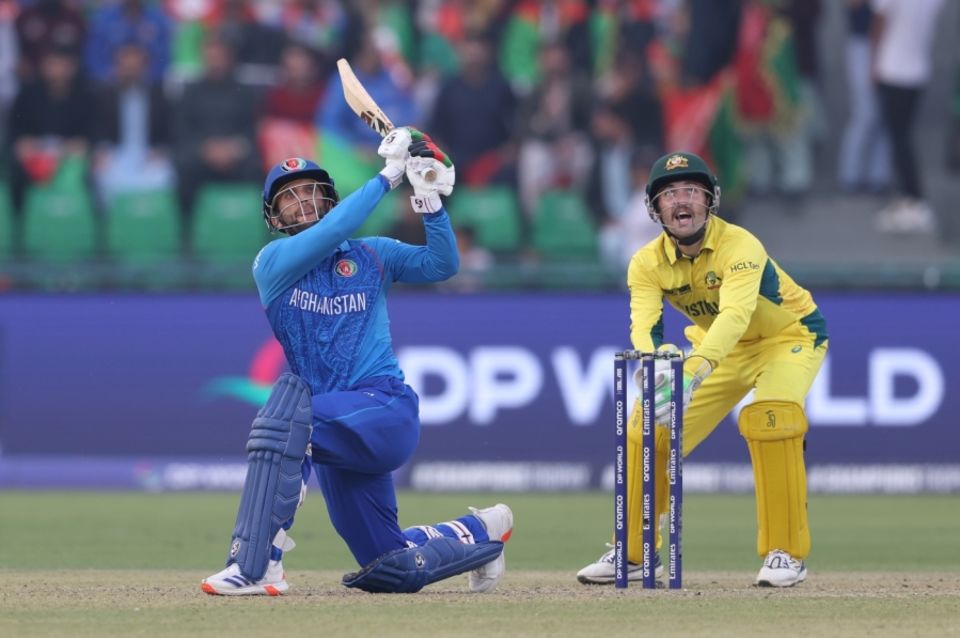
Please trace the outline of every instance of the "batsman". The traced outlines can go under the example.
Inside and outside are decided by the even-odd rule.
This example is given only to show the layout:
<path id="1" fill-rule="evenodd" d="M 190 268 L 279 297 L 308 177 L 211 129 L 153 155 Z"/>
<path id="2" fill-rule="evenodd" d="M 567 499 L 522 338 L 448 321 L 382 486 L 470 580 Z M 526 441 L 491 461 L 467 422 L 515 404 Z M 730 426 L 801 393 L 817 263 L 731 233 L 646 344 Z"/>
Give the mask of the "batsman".
<path id="1" fill-rule="evenodd" d="M 759 240 L 747 230 L 717 217 L 721 191 L 718 181 L 703 159 L 692 153 L 678 152 L 665 155 L 654 162 L 646 189 L 646 206 L 651 218 L 662 226 L 664 232 L 633 255 L 628 267 L 632 348 L 643 351 L 677 348 L 662 342 L 664 300 L 690 320 L 684 334 L 693 347 L 683 365 L 684 457 L 690 454 L 752 389 L 754 399 L 739 413 L 738 428 L 748 448 L 754 472 L 757 519 L 757 552 L 764 559 L 755 583 L 761 587 L 790 587 L 807 579 L 806 559 L 810 550 L 804 453 L 808 425 L 803 402 L 829 348 L 825 322 L 810 293 L 796 284 L 768 254 Z M 628 423 L 628 579 L 641 580 L 642 497 L 640 452 L 642 411 L 637 402 Z M 669 447 L 667 427 L 656 427 L 656 521 L 660 521 L 667 505 L 666 461 Z M 614 582 L 613 549 L 577 573 L 581 583 L 605 584 Z M 654 403 L 656 424 L 669 423 L 670 398 L 669 373 L 657 373 Z M 653 560 L 658 578 L 664 573 L 658 552 Z M 662 547 L 659 528 L 656 548 Z"/>
<path id="2" fill-rule="evenodd" d="M 373 593 L 413 593 L 434 582 L 467 572 L 470 592 L 491 592 L 505 572 L 503 545 L 512 533 L 513 513 L 506 504 L 496 504 L 443 522 L 400 529 L 393 473 L 413 456 L 420 438 L 419 397 L 406 383 L 392 344 L 387 296 L 394 283 L 421 284 L 442 281 L 456 274 L 460 263 L 455 236 L 440 195 L 451 195 L 455 181 L 454 163 L 422 132 L 403 126 L 386 135 L 378 150 L 386 166 L 359 189 L 341 200 L 330 174 L 314 162 L 297 156 L 279 163 L 266 176 L 263 193 L 263 216 L 268 228 L 285 236 L 268 243 L 254 259 L 252 271 L 265 314 L 284 353 L 290 371 L 280 376 L 251 427 L 246 447 L 248 468 L 224 569 L 202 580 L 201 590 L 211 595 L 276 596 L 289 590 L 282 559 L 295 545 L 288 535 L 312 474 L 320 486 L 331 523 L 361 568 L 342 577 L 343 586 Z M 412 188 L 411 207 L 422 219 L 427 245 L 412 245 L 385 237 L 353 237 L 382 199 L 405 178 Z M 424 327 L 436 318 L 424 317 Z"/>

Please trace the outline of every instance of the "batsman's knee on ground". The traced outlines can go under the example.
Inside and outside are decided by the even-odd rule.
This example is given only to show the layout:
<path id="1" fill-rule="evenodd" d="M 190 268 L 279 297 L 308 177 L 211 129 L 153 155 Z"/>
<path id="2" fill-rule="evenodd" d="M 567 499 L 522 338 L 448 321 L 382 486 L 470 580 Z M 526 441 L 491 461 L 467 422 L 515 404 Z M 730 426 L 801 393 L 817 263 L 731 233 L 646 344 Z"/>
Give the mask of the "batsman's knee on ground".
<path id="1" fill-rule="evenodd" d="M 346 587 L 356 588 L 372 593 L 413 593 L 434 582 L 478 568 L 496 559 L 503 551 L 503 542 L 490 542 L 479 544 L 465 544 L 455 539 L 443 537 L 430 539 L 422 546 L 395 550 L 377 559 L 359 571 L 345 575 L 341 581 Z"/>

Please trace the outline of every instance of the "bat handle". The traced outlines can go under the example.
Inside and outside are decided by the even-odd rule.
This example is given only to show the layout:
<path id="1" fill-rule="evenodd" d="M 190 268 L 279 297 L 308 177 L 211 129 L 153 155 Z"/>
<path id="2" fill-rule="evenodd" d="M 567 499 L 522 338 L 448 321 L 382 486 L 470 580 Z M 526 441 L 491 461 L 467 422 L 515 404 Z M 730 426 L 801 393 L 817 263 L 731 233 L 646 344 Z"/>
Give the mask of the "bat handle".
<path id="1" fill-rule="evenodd" d="M 435 170 L 431 168 L 424 170 L 423 176 L 426 181 L 430 183 L 434 182 L 436 180 L 437 174 Z"/>

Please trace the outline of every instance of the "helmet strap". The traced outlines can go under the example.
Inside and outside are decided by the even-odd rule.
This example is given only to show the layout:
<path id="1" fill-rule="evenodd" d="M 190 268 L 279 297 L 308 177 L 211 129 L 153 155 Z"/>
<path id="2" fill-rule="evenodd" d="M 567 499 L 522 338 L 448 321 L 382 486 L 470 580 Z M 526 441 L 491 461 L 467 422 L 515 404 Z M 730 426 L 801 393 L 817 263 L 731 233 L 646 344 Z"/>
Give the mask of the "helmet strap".
<path id="1" fill-rule="evenodd" d="M 700 229 L 688 237 L 680 238 L 671 233 L 665 225 L 662 225 L 663 231 L 678 244 L 684 246 L 694 245 L 702 240 L 706 233 L 708 217 L 704 222 Z"/>

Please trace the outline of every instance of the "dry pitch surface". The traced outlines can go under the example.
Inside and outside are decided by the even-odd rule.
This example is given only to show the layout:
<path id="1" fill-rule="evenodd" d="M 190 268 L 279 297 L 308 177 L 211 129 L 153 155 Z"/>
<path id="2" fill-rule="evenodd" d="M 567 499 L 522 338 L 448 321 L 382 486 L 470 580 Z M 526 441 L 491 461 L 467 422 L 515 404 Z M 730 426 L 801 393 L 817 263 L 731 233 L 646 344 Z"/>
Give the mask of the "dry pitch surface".
<path id="1" fill-rule="evenodd" d="M 960 636 L 960 499 L 956 496 L 813 496 L 810 506 L 815 542 L 808 582 L 786 591 L 751 587 L 760 562 L 754 551 L 755 506 L 751 495 L 691 495 L 685 499 L 684 591 L 654 591 L 578 585 L 575 571 L 602 553 L 613 515 L 608 494 L 400 494 L 403 525 L 443 519 L 471 504 L 510 502 L 518 521 L 507 549 L 508 571 L 498 590 L 488 595 L 469 595 L 465 576 L 438 583 L 414 595 L 370 595 L 339 586 L 341 573 L 356 568 L 342 541 L 332 532 L 320 498 L 300 510 L 295 535 L 298 545 L 287 563 L 291 593 L 279 598 L 231 598 L 207 596 L 199 591 L 199 581 L 220 566 L 236 510 L 236 493 L 155 494 L 98 492 L 0 492 L 0 638 L 43 636 L 213 636 L 279 638 L 364 636 L 373 638 L 422 637 L 575 636 L 579 638 L 630 636 L 790 637 L 821 638 L 856 636 Z"/>
<path id="2" fill-rule="evenodd" d="M 310 634 L 344 636 L 624 636 L 628 635 L 687 636 L 960 636 L 960 575 L 953 573 L 812 572 L 807 583 L 784 591 L 751 587 L 752 573 L 712 572 L 687 574 L 684 591 L 645 591 L 636 585 L 623 592 L 610 587 L 579 585 L 567 572 L 509 571 L 497 591 L 484 595 L 468 594 L 462 577 L 438 583 L 414 595 L 371 595 L 341 587 L 337 571 L 293 571 L 287 574 L 292 590 L 281 598 L 235 598 L 206 596 L 199 591 L 200 572 L 164 570 L 84 570 L 40 571 L 0 570 L 0 636 L 292 636 Z"/>

